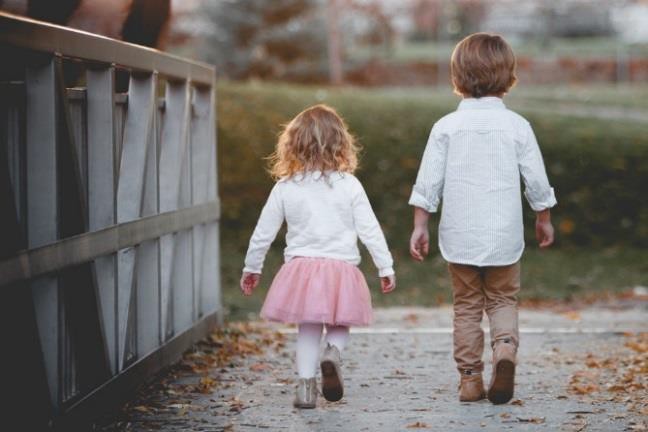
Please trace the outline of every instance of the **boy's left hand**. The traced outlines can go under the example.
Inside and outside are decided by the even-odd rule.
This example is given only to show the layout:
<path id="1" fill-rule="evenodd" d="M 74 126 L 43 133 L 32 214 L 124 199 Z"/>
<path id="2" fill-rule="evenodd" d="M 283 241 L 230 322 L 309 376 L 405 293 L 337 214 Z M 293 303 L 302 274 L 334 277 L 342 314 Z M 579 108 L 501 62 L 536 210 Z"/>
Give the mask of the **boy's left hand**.
<path id="1" fill-rule="evenodd" d="M 425 256 L 427 256 L 429 252 L 429 233 L 427 227 L 415 227 L 412 233 L 410 241 L 410 254 L 412 258 L 419 262 L 423 261 Z"/>
<path id="2" fill-rule="evenodd" d="M 241 290 L 245 296 L 250 296 L 255 288 L 258 286 L 261 274 L 255 273 L 244 272 L 240 282 L 240 286 Z"/>

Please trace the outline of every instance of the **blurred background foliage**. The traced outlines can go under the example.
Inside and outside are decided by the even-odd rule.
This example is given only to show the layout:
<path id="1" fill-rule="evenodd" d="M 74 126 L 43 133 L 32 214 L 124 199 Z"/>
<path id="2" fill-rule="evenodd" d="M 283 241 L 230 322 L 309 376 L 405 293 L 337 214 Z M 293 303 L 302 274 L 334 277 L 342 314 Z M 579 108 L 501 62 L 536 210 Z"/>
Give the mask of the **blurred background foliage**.
<path id="1" fill-rule="evenodd" d="M 253 310 L 263 298 L 263 292 L 256 294 L 254 302 L 240 299 L 235 289 L 249 237 L 272 184 L 267 172 L 264 158 L 271 152 L 281 125 L 305 107 L 315 103 L 327 103 L 338 109 L 363 147 L 361 166 L 357 174 L 365 187 L 394 254 L 401 291 L 391 298 L 374 297 L 379 304 L 432 304 L 449 299 L 449 283 L 445 273 L 445 265 L 434 245 L 431 259 L 423 265 L 412 264 L 407 251 L 411 225 L 411 209 L 407 203 L 430 128 L 436 120 L 454 108 L 458 100 L 446 89 L 393 89 L 375 90 L 318 88 L 307 86 L 229 83 L 219 86 L 219 118 L 218 129 L 223 226 L 224 274 L 226 286 L 233 288 L 226 300 L 234 309 Z M 525 203 L 527 252 L 524 258 L 525 287 L 521 297 L 529 299 L 568 298 L 603 291 L 620 291 L 648 282 L 648 196 L 645 191 L 648 180 L 648 137 L 645 124 L 633 121 L 604 120 L 585 116 L 555 114 L 549 108 L 545 113 L 524 108 L 534 104 L 533 93 L 516 97 L 514 92 L 505 102 L 526 116 L 531 122 L 541 145 L 552 185 L 556 188 L 559 204 L 553 213 L 557 234 L 556 247 L 550 251 L 537 251 L 533 230 L 533 213 Z M 270 254 L 264 277 L 266 288 L 281 261 L 281 250 L 284 245 L 281 233 Z M 375 273 L 371 261 L 365 255 L 363 268 L 370 281 Z M 431 225 L 431 233 L 436 244 L 436 219 Z"/>
<path id="2" fill-rule="evenodd" d="M 221 84 L 218 89 L 220 193 L 223 201 L 222 240 L 225 302 L 235 314 L 258 311 L 265 288 L 249 299 L 240 297 L 237 286 L 247 243 L 272 183 L 266 172 L 264 158 L 271 153 L 281 125 L 310 104 L 325 102 L 339 110 L 364 148 L 358 172 L 386 234 L 396 260 L 399 288 L 391 297 L 373 296 L 380 305 L 411 304 L 431 305 L 451 299 L 445 264 L 435 248 L 429 260 L 420 266 L 410 261 L 407 248 L 411 225 L 411 208 L 406 204 L 430 128 L 439 117 L 455 109 L 459 99 L 450 91 L 448 62 L 457 40 L 475 31 L 499 32 L 511 43 L 518 59 L 519 84 L 504 101 L 531 121 L 541 146 L 551 183 L 556 188 L 559 204 L 553 213 L 557 234 L 556 246 L 548 251 L 538 251 L 533 235 L 533 214 L 525 203 L 527 251 L 523 259 L 523 299 L 584 299 L 606 292 L 616 293 L 639 286 L 648 286 L 648 34 L 648 0 L 218 0 L 175 0 L 170 50 L 216 64 Z M 268 255 L 262 286 L 267 287 L 282 258 L 282 232 Z M 373 287 L 377 287 L 374 268 L 366 255 L 361 266 Z M 436 244 L 436 219 L 430 226 Z"/>

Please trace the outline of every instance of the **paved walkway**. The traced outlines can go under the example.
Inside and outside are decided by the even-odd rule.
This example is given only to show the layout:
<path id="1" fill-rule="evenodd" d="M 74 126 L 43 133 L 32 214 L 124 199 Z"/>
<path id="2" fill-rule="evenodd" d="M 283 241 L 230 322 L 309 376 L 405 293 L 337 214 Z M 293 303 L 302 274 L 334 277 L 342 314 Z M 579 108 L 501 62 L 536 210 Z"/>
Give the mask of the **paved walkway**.
<path id="1" fill-rule="evenodd" d="M 623 309 L 595 308 L 564 313 L 528 310 L 521 311 L 522 342 L 515 399 L 512 404 L 494 406 L 488 402 L 459 403 L 457 397 L 457 377 L 451 357 L 451 311 L 449 307 L 431 309 L 397 308 L 377 310 L 375 326 L 368 329 L 356 329 L 343 356 L 346 387 L 345 399 L 335 404 L 320 399 L 317 409 L 299 411 L 292 408 L 294 379 L 293 358 L 294 328 L 276 326 L 272 330 L 248 331 L 253 342 L 235 337 L 228 342 L 239 344 L 241 356 L 221 358 L 221 367 L 205 369 L 199 351 L 171 374 L 147 390 L 124 411 L 122 420 L 106 425 L 100 430 L 223 431 L 406 431 L 410 430 L 467 431 L 603 431 L 646 430 L 648 409 L 647 357 L 642 354 L 643 377 L 633 378 L 639 386 L 630 388 L 627 379 L 623 388 L 613 391 L 623 368 L 636 367 L 637 353 L 646 347 L 632 345 L 628 332 L 648 332 L 648 310 L 645 304 Z M 263 347 L 263 354 L 258 354 L 258 347 Z M 488 372 L 491 363 L 486 355 Z"/>

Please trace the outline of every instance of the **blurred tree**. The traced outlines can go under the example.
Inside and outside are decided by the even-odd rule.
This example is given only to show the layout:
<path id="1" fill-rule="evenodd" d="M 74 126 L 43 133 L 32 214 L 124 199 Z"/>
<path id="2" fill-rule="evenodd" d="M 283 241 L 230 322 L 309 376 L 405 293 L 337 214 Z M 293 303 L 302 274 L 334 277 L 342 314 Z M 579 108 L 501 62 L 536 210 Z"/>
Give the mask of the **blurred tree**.
<path id="1" fill-rule="evenodd" d="M 279 78 L 308 81 L 326 79 L 327 65 L 326 15 L 321 8 L 321 3 L 317 0 L 223 0 L 216 2 L 204 2 L 204 12 L 213 25 L 213 30 L 207 39 L 204 54 L 205 59 L 219 67 L 221 72 L 231 78 Z"/>

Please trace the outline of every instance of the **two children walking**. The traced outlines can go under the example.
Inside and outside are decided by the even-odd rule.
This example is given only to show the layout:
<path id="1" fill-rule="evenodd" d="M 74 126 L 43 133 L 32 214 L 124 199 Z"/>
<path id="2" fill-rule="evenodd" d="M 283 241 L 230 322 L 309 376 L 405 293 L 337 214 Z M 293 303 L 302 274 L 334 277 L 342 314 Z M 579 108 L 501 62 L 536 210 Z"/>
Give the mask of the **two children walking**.
<path id="1" fill-rule="evenodd" d="M 476 401 L 487 397 L 493 403 L 507 403 L 513 396 L 518 336 L 517 294 L 520 288 L 520 258 L 524 248 L 521 199 L 520 175 L 525 183 L 525 195 L 536 216 L 536 234 L 542 248 L 554 242 L 549 210 L 556 202 L 533 131 L 526 120 L 505 107 L 502 98 L 515 83 L 515 58 L 509 45 L 498 35 L 479 33 L 460 41 L 452 55 L 451 74 L 455 91 L 463 98 L 457 110 L 437 121 L 430 134 L 409 203 L 414 207 L 414 225 L 409 252 L 416 261 L 423 261 L 429 250 L 428 218 L 444 202 L 439 228 L 439 247 L 452 275 L 454 315 L 454 356 L 460 376 L 459 400 Z M 340 358 L 348 339 L 349 327 L 368 325 L 372 319 L 371 299 L 367 284 L 357 265 L 360 261 L 357 238 L 367 247 L 378 270 L 383 294 L 392 291 L 396 285 L 391 254 L 363 187 L 353 174 L 357 164 L 357 148 L 343 120 L 330 108 L 319 104 L 302 112 L 285 127 L 272 158 L 272 174 L 277 180 L 251 238 L 240 287 L 247 296 L 258 284 L 266 252 L 285 220 L 287 224 L 285 260 L 268 293 L 260 315 L 267 320 L 298 324 L 296 361 L 299 378 L 294 404 L 298 408 L 315 408 L 318 393 L 315 376 L 320 365 L 322 393 L 328 401 L 337 401 L 344 395 Z M 482 381 L 484 336 L 480 324 L 485 310 L 490 322 L 494 366 L 487 392 Z M 320 358 L 320 340 L 326 327 L 325 350 Z"/>

